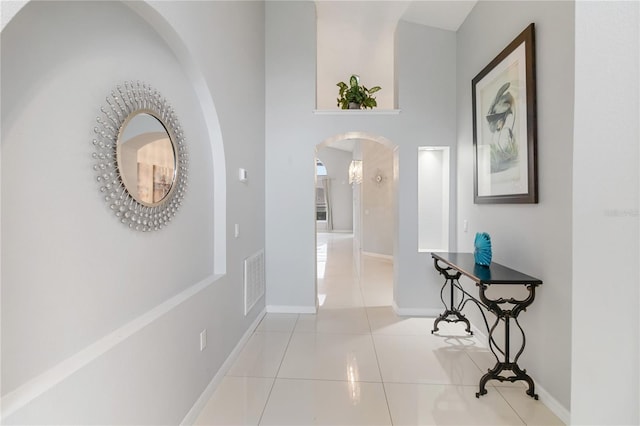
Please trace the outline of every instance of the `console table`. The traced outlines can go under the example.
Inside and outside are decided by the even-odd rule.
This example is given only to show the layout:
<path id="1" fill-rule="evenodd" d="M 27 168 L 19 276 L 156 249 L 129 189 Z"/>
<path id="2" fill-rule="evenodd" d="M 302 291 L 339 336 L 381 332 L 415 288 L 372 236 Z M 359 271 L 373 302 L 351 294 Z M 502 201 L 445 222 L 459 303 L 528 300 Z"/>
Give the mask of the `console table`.
<path id="1" fill-rule="evenodd" d="M 471 301 L 479 307 L 483 307 L 497 316 L 491 327 L 482 309 L 480 309 L 489 333 L 489 347 L 498 363 L 481 378 L 476 398 L 486 394 L 486 383 L 490 380 L 495 380 L 513 382 L 521 380 L 528 382 L 529 388 L 526 393 L 537 400 L 533 379 L 517 363 L 520 356 L 524 350 L 526 342 L 525 333 L 518 321 L 518 315 L 534 302 L 536 286 L 543 284 L 540 280 L 496 263 L 492 263 L 488 266 L 477 265 L 472 253 L 432 253 L 436 270 L 446 278 L 441 290 L 441 298 L 446 310 L 435 320 L 432 333 L 438 332 L 438 323 L 443 321 L 453 323 L 462 322 L 466 324 L 466 332 L 472 334 L 469 320 L 461 312 L 467 302 Z M 523 285 L 528 291 L 528 296 L 523 300 L 508 298 L 491 299 L 486 294 L 486 290 L 491 286 L 501 286 L 504 285 Z M 512 319 L 522 334 L 522 343 L 515 357 L 511 361 L 510 338 L 510 328 Z M 459 283 L 459 278 L 464 275 L 475 282 L 479 290 L 479 299 L 467 292 Z M 500 348 L 496 343 L 493 337 L 494 332 L 501 320 L 504 324 L 504 349 Z M 448 285 L 450 290 L 449 305 L 445 300 L 445 290 Z M 456 305 L 454 296 L 456 291 L 462 296 Z M 500 374 L 506 371 L 511 371 L 513 375 L 505 376 Z M 496 352 L 502 354 L 502 360 Z"/>

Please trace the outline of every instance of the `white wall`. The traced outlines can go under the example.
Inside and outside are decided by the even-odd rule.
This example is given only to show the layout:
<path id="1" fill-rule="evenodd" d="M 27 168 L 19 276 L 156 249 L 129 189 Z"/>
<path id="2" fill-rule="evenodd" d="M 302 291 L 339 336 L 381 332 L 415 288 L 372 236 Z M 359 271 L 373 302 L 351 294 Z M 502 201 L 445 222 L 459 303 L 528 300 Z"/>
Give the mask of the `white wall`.
<path id="1" fill-rule="evenodd" d="M 337 109 L 338 88 L 336 84 L 341 81 L 349 85 L 349 77 L 354 74 L 359 75 L 361 84 L 368 88 L 379 86 L 383 89 L 373 95 L 376 99 L 379 108 L 393 109 L 395 100 L 394 49 L 394 35 L 398 20 L 409 5 L 405 2 L 339 1 L 316 1 L 317 13 L 317 109 Z"/>
<path id="2" fill-rule="evenodd" d="M 440 251 L 449 251 L 449 227 L 450 223 L 449 202 L 450 184 L 449 180 L 450 170 L 450 161 L 449 148 L 427 149 L 418 150 L 418 165 L 419 181 L 418 185 L 419 239 L 419 250 L 431 252 Z"/>
<path id="3" fill-rule="evenodd" d="M 287 2 L 271 1 L 266 3 L 266 175 L 267 305 L 273 309 L 315 311 L 315 271 L 314 158 L 316 145 L 337 135 L 349 132 L 361 132 L 365 139 L 381 137 L 398 146 L 398 207 L 401 217 L 395 233 L 397 237 L 394 264 L 396 271 L 396 305 L 405 312 L 433 313 L 439 310 L 438 289 L 441 281 L 432 268 L 428 255 L 417 252 L 417 147 L 422 145 L 455 146 L 455 33 L 402 22 L 398 26 L 395 52 L 397 60 L 398 100 L 402 113 L 395 115 L 312 114 L 315 107 L 316 37 L 314 4 L 309 2 Z"/>
<path id="4" fill-rule="evenodd" d="M 175 424 L 181 421 L 258 314 L 263 302 L 245 319 L 242 310 L 242 259 L 264 246 L 264 186 L 260 177 L 243 186 L 235 181 L 239 164 L 261 177 L 264 169 L 263 43 L 264 11 L 262 2 L 158 3 L 151 7 L 140 2 L 130 8 L 118 2 L 33 2 L 24 7 L 2 31 L 2 377 L 3 423 L 32 423 Z M 121 226 L 100 197 L 91 167 L 92 133 L 103 100 L 115 84 L 127 79 L 141 79 L 153 85 L 171 102 L 182 123 L 190 153 L 189 187 L 182 209 L 170 225 L 160 232 L 139 234 Z M 211 127 L 221 131 L 225 141 L 229 200 L 226 214 L 243 225 L 243 238 L 234 241 L 228 238 L 226 276 L 216 278 L 214 239 L 215 210 Z M 184 61 L 192 57 L 209 85 L 218 109 L 218 118 L 203 115 L 201 96 Z M 199 351 L 199 332 L 206 327 L 210 344 L 204 352 Z M 187 52 L 171 50 L 177 39 L 190 47 Z M 248 97 L 258 100 L 248 105 L 237 100 Z M 148 13 L 145 20 L 132 9 Z M 230 49 L 228 37 L 236 40 Z"/>
<path id="5" fill-rule="evenodd" d="M 519 318 L 526 332 L 527 346 L 519 362 L 537 382 L 547 403 L 558 405 L 559 411 L 568 412 L 570 405 L 571 373 L 572 200 L 573 96 L 574 2 L 492 2 L 478 2 L 458 32 L 457 55 L 458 184 L 457 249 L 464 252 L 472 251 L 475 232 L 489 232 L 493 246 L 493 260 L 541 279 L 545 282 L 538 290 L 535 303 Z M 537 106 L 538 127 L 539 203 L 532 205 L 473 205 L 473 176 L 471 80 L 532 21 L 536 24 Z M 468 310 L 476 325 L 483 324 L 477 314 Z M 463 220 L 469 220 L 469 232 L 462 232 Z"/>
<path id="6" fill-rule="evenodd" d="M 639 126 L 640 70 L 640 5 L 636 2 L 576 2 L 575 103 L 573 183 L 573 297 L 571 370 L 572 374 L 571 417 L 573 424 L 612 425 L 640 423 L 639 365 L 640 319 L 638 315 L 639 285 L 639 176 L 638 169 L 640 130 Z"/>
<path id="7" fill-rule="evenodd" d="M 363 174 L 362 191 L 362 248 L 364 252 L 388 256 L 393 256 L 393 234 L 395 227 L 394 207 L 395 199 L 393 180 L 394 173 L 393 166 L 393 152 L 391 148 L 372 141 L 362 141 Z M 379 182 L 375 180 L 377 176 L 383 179 Z"/>
<path id="8" fill-rule="evenodd" d="M 349 183 L 348 171 L 352 156 L 351 152 L 329 147 L 323 147 L 318 150 L 317 156 L 323 163 L 327 169 L 327 176 L 330 180 L 330 192 L 333 222 L 333 231 L 353 231 L 353 194 L 352 187 Z M 318 179 L 318 186 L 322 186 L 322 182 Z"/>
<path id="9" fill-rule="evenodd" d="M 357 276 L 359 277 L 361 273 L 362 239 L 362 224 L 363 220 L 362 209 L 362 183 L 353 183 L 353 263 Z M 362 161 L 362 143 L 355 141 L 353 152 L 353 159 L 355 160 Z"/>

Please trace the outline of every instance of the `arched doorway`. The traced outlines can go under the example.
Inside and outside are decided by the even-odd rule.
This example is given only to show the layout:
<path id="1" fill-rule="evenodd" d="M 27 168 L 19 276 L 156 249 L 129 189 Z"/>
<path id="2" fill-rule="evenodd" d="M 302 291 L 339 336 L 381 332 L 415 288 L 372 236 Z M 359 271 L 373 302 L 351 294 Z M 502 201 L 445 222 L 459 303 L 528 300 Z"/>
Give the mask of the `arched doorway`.
<path id="1" fill-rule="evenodd" d="M 317 302 L 319 306 L 348 303 L 362 297 L 362 306 L 390 306 L 393 302 L 393 267 L 394 249 L 397 245 L 396 207 L 397 203 L 397 146 L 384 137 L 364 132 L 351 132 L 330 137 L 316 146 L 316 161 L 324 165 L 320 174 L 316 168 L 316 202 L 320 193 L 327 201 L 323 206 L 322 217 L 332 220 L 322 221 L 317 220 L 314 232 L 316 239 L 316 263 L 317 267 L 316 286 Z M 340 290 L 334 298 L 346 300 L 327 300 L 326 286 L 329 281 L 335 282 L 338 273 L 345 282 L 354 278 L 361 284 L 379 282 L 374 289 L 360 286 L 360 294 L 344 294 Z M 378 280 L 382 275 L 386 277 L 384 281 Z M 316 203 L 316 218 L 319 211 Z"/>

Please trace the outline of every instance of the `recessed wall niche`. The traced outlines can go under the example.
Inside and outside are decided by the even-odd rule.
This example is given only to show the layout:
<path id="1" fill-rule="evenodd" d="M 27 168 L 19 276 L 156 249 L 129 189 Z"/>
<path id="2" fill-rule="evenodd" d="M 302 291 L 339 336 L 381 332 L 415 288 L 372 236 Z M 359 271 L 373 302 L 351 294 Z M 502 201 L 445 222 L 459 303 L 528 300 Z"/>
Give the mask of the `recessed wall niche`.
<path id="1" fill-rule="evenodd" d="M 419 235 L 418 252 L 436 252 L 449 250 L 449 198 L 450 182 L 449 178 L 450 166 L 450 147 L 419 147 L 418 152 L 418 229 Z"/>

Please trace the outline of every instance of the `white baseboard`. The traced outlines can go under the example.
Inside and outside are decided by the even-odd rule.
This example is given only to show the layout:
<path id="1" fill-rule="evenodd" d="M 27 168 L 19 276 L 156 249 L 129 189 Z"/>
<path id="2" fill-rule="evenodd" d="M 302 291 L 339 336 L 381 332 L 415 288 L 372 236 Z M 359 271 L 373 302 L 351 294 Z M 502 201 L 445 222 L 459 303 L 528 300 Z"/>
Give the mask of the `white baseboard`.
<path id="1" fill-rule="evenodd" d="M 534 383 L 536 392 L 539 396 L 539 400 L 563 422 L 568 426 L 570 423 L 570 411 L 560 403 L 534 379 Z M 488 344 L 488 336 L 480 329 L 473 324 L 471 324 L 471 328 L 475 336 Z"/>
<path id="2" fill-rule="evenodd" d="M 442 309 L 426 308 L 400 308 L 393 300 L 392 305 L 394 311 L 398 316 L 417 317 L 438 317 L 442 313 Z"/>
<path id="3" fill-rule="evenodd" d="M 181 426 L 193 425 L 206 405 L 237 358 L 245 345 L 248 341 L 266 313 L 266 307 L 257 317 L 241 338 L 213 378 L 181 422 Z"/>
<path id="4" fill-rule="evenodd" d="M 382 254 L 378 253 L 363 251 L 360 253 L 365 256 L 368 256 L 382 259 L 390 261 L 393 261 L 393 256 L 391 255 Z"/>
<path id="5" fill-rule="evenodd" d="M 539 395 L 539 400 L 563 422 L 567 425 L 571 425 L 571 418 L 570 411 L 568 410 L 560 403 L 548 392 L 534 380 L 536 393 Z"/>
<path id="6" fill-rule="evenodd" d="M 281 313 L 304 314 L 316 314 L 318 309 L 314 306 L 300 306 L 278 305 L 266 305 L 266 313 Z"/>

